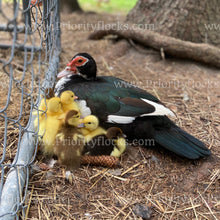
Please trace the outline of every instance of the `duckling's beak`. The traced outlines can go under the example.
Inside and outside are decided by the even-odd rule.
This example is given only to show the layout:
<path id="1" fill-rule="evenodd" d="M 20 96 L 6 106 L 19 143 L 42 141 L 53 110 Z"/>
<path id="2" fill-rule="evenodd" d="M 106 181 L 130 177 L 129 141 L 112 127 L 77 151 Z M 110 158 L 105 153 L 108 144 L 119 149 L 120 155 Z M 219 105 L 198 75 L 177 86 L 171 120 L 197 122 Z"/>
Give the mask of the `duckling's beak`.
<path id="1" fill-rule="evenodd" d="M 80 128 L 85 127 L 85 124 L 83 123 L 80 124 L 76 127 Z"/>
<path id="2" fill-rule="evenodd" d="M 57 78 L 61 78 L 71 74 L 77 74 L 77 70 L 75 66 L 71 66 L 67 65 L 66 68 L 59 73 L 58 72 Z"/>
<path id="3" fill-rule="evenodd" d="M 77 100 L 78 98 L 78 96 L 76 96 L 75 95 L 74 100 Z"/>
<path id="4" fill-rule="evenodd" d="M 123 138 L 127 138 L 127 135 L 123 134 L 122 135 Z"/>

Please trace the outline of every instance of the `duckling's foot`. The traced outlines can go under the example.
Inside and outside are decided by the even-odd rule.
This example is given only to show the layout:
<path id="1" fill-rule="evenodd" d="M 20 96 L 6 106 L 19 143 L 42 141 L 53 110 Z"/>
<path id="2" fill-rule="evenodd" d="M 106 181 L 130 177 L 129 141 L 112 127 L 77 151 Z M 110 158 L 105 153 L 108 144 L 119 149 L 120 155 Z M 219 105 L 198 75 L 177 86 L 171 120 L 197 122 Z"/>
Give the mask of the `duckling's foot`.
<path id="1" fill-rule="evenodd" d="M 74 176 L 71 171 L 66 171 L 65 174 L 65 178 L 71 185 L 73 182 L 73 178 Z"/>
<path id="2" fill-rule="evenodd" d="M 39 168 L 44 171 L 51 169 L 52 169 L 57 161 L 57 160 L 52 159 L 47 163 L 43 163 L 39 164 Z"/>
<path id="3" fill-rule="evenodd" d="M 39 164 L 39 166 L 40 170 L 47 171 L 45 170 L 49 170 L 49 166 L 45 163 L 43 163 Z"/>

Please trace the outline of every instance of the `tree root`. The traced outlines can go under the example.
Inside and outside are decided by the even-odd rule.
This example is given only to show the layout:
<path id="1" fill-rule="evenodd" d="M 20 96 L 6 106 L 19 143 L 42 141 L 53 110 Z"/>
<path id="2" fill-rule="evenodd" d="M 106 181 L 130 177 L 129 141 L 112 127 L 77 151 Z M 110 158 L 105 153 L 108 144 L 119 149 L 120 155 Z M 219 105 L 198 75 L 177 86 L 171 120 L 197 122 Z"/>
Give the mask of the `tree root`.
<path id="1" fill-rule="evenodd" d="M 208 44 L 202 43 L 193 43 L 188 41 L 184 41 L 172 37 L 164 36 L 158 33 L 148 30 L 137 28 L 134 29 L 132 24 L 123 24 L 127 26 L 120 26 L 123 27 L 127 27 L 123 29 L 116 29 L 114 24 L 107 26 L 110 28 L 107 30 L 97 30 L 90 34 L 89 39 L 97 40 L 101 39 L 105 36 L 110 35 L 116 35 L 122 38 L 131 39 L 145 46 L 154 48 L 155 50 L 162 51 L 166 54 L 174 56 L 174 57 L 191 59 L 192 60 L 207 64 L 212 65 L 219 68 L 220 66 L 220 48 Z"/>

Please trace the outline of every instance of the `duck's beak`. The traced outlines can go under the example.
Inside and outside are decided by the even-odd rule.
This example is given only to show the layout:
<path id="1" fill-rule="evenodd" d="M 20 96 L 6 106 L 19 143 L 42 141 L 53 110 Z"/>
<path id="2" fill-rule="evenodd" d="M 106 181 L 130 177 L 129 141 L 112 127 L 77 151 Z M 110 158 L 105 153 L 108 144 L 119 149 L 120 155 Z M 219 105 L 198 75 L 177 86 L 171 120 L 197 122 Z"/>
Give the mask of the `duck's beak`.
<path id="1" fill-rule="evenodd" d="M 123 134 L 122 135 L 123 138 L 127 138 L 127 135 Z"/>
<path id="2" fill-rule="evenodd" d="M 76 96 L 75 95 L 74 100 L 77 100 L 78 98 L 78 96 Z"/>
<path id="3" fill-rule="evenodd" d="M 77 69 L 74 67 L 66 66 L 66 68 L 59 73 L 58 72 L 57 78 L 61 78 L 71 74 L 77 74 Z"/>

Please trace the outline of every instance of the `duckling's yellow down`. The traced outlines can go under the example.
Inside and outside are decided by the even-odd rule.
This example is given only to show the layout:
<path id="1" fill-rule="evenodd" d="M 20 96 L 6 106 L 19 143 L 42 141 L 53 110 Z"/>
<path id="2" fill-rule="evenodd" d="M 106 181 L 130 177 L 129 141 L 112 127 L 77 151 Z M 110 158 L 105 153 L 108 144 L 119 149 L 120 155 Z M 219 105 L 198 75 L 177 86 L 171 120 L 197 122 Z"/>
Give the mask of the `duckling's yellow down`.
<path id="1" fill-rule="evenodd" d="M 99 121 L 97 117 L 93 115 L 88 115 L 90 116 L 86 116 L 82 121 L 84 126 L 85 127 L 81 128 L 82 135 L 83 133 L 85 140 L 86 143 L 90 141 L 96 136 L 106 134 L 106 130 L 100 127 L 99 125 Z"/>
<path id="2" fill-rule="evenodd" d="M 66 112 L 70 110 L 72 110 L 79 111 L 79 107 L 77 103 L 73 100 L 77 99 L 77 98 L 73 92 L 69 90 L 65 91 L 61 94 L 61 96 L 60 97 L 62 106 L 62 110 L 65 112 Z"/>
<path id="3" fill-rule="evenodd" d="M 39 116 L 37 112 L 37 111 L 32 112 L 34 113 L 32 114 L 36 116 L 36 117 L 34 121 L 34 125 L 37 130 L 38 128 L 38 134 L 39 136 L 43 136 L 44 132 L 45 134 L 46 124 L 46 119 L 45 121 L 46 116 L 47 104 L 49 100 L 50 99 L 42 99 L 38 109 L 39 111 Z"/>
<path id="4" fill-rule="evenodd" d="M 60 98 L 56 97 L 52 97 L 48 102 L 48 105 L 47 116 L 45 119 L 45 133 L 43 137 L 43 143 L 44 153 L 47 155 L 52 155 L 53 153 L 53 146 L 55 139 L 56 136 L 60 127 L 63 122 L 64 118 L 64 114 L 61 108 L 61 102 Z"/>
<path id="5" fill-rule="evenodd" d="M 116 145 L 111 153 L 111 156 L 118 157 L 120 157 L 123 152 L 125 151 L 126 147 L 126 140 L 122 137 L 121 137 L 116 140 L 115 141 L 115 145 Z"/>

